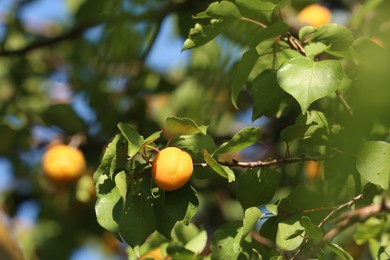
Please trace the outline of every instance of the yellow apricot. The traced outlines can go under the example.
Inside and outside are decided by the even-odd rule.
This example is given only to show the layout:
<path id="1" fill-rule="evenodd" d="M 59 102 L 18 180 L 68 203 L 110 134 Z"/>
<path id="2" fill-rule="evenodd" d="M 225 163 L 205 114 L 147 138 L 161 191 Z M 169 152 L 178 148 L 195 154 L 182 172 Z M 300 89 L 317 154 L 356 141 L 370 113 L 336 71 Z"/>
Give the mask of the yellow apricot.
<path id="1" fill-rule="evenodd" d="M 317 27 L 331 22 L 332 18 L 332 14 L 330 10 L 326 7 L 322 6 L 318 4 L 312 4 L 307 6 L 300 11 L 297 16 L 298 20 L 305 24 Z"/>

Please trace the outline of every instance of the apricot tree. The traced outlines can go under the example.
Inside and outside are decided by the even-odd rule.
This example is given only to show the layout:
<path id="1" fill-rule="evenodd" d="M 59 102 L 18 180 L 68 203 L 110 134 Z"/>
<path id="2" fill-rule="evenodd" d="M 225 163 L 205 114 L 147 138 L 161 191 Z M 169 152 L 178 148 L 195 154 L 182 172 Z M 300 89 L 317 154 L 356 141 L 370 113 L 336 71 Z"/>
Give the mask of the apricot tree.
<path id="1" fill-rule="evenodd" d="M 96 214 L 100 225 L 116 234 L 118 239 L 129 243 L 129 255 L 141 255 L 157 245 L 173 259 L 209 257 L 213 259 L 272 259 L 321 258 L 334 254 L 340 259 L 351 259 L 361 252 L 350 247 L 368 244 L 373 257 L 384 260 L 390 251 L 388 236 L 390 201 L 388 197 L 390 160 L 388 103 L 390 93 L 388 87 L 388 51 L 365 35 L 365 26 L 360 18 L 372 8 L 370 0 L 357 14 L 351 29 L 343 25 L 332 23 L 317 27 L 303 26 L 292 32 L 284 15 L 286 1 L 238 0 L 213 2 L 203 11 L 194 16 L 195 23 L 183 45 L 183 51 L 201 48 L 217 37 L 236 40 L 244 50 L 230 83 L 231 102 L 238 110 L 245 100 L 252 100 L 252 120 L 267 117 L 277 121 L 287 117 L 295 119 L 293 123 L 282 126 L 277 142 L 269 143 L 263 135 L 267 131 L 260 127 L 250 126 L 241 128 L 230 138 L 220 141 L 209 134 L 208 125 L 199 124 L 191 118 L 171 116 L 166 118 L 164 129 L 146 137 L 133 126 L 125 123 L 118 124 L 119 131 L 106 150 L 100 166 L 94 175 L 97 191 Z M 194 174 L 190 182 L 176 190 L 168 191 L 158 188 L 152 180 L 151 163 L 155 156 L 155 149 L 174 145 L 188 152 L 193 158 Z M 222 191 L 227 197 L 215 199 L 233 201 L 228 205 L 224 203 L 220 210 L 239 212 L 218 225 L 210 226 L 202 222 L 202 216 L 212 209 L 202 193 L 209 184 L 214 192 Z M 260 144 L 254 161 L 239 160 L 239 153 Z M 314 175 L 313 171 L 322 172 L 318 178 L 306 177 L 305 170 Z M 314 171 L 312 166 L 312 161 L 318 162 Z"/>

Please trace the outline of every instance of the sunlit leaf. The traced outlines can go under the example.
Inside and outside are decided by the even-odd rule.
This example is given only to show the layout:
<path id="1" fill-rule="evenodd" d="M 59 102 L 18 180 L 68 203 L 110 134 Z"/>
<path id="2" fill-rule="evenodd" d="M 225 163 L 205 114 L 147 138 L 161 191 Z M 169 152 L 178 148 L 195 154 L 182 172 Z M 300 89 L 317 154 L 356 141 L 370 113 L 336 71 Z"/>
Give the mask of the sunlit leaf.
<path id="1" fill-rule="evenodd" d="M 344 260 L 353 260 L 353 257 L 346 251 L 340 246 L 334 243 L 327 243 L 327 248 L 328 248 L 340 258 L 337 259 Z"/>
<path id="2" fill-rule="evenodd" d="M 297 219 L 286 219 L 281 221 L 278 225 L 278 229 L 276 237 L 276 245 L 280 248 L 284 250 L 288 250 L 289 251 L 297 249 L 301 244 L 303 241 L 304 232 L 304 228 Z"/>
<path id="3" fill-rule="evenodd" d="M 174 135 L 191 135 L 200 133 L 205 134 L 207 130 L 207 126 L 199 126 L 192 120 L 188 118 L 168 117 L 166 120 L 166 125 L 170 132 Z"/>
<path id="4" fill-rule="evenodd" d="M 221 176 L 228 179 L 228 183 L 229 182 L 235 181 L 235 176 L 233 170 L 226 166 L 220 164 L 205 150 L 204 149 L 203 154 L 204 158 L 207 164 L 217 173 Z"/>
<path id="5" fill-rule="evenodd" d="M 123 206 L 123 202 L 120 194 L 118 189 L 114 187 L 111 192 L 99 198 L 98 199 L 95 206 L 95 210 L 98 223 L 104 228 L 112 232 L 116 232 L 118 228 L 121 212 Z"/>
<path id="6" fill-rule="evenodd" d="M 317 100 L 333 93 L 341 84 L 345 76 L 343 69 L 341 66 L 340 61 L 328 60 L 318 62 L 305 58 L 295 58 L 283 64 L 277 73 L 277 79 L 280 87 L 295 98 L 300 105 L 303 114 L 306 112 L 311 103 Z"/>
<path id="7" fill-rule="evenodd" d="M 224 153 L 240 151 L 249 146 L 258 143 L 261 139 L 261 132 L 260 128 L 254 127 L 246 127 L 234 135 L 231 140 L 225 143 L 220 146 L 216 153 Z"/>
<path id="8" fill-rule="evenodd" d="M 310 218 L 306 216 L 302 216 L 300 220 L 301 225 L 304 227 L 306 235 L 312 238 L 317 239 L 321 238 L 323 235 L 323 231 L 316 225 L 312 222 Z"/>

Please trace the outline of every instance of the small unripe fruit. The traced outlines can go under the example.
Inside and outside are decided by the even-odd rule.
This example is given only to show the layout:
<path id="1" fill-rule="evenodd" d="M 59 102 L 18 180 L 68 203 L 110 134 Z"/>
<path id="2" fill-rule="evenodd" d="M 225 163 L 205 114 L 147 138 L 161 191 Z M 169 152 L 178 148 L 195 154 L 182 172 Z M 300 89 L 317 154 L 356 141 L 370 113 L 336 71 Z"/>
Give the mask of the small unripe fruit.
<path id="1" fill-rule="evenodd" d="M 193 164 L 191 156 L 186 152 L 178 148 L 174 147 L 169 147 L 159 151 L 152 163 L 152 177 L 154 181 L 158 187 L 164 190 L 169 191 L 175 190 L 183 186 L 191 177 L 193 170 Z"/>
<path id="2" fill-rule="evenodd" d="M 42 161 L 42 165 L 44 174 L 51 180 L 59 183 L 70 182 L 77 180 L 83 173 L 85 169 L 86 165 L 84 157 L 81 151 L 75 148 L 65 145 L 61 144 L 59 145 L 55 145 L 49 148 L 44 154 Z"/>

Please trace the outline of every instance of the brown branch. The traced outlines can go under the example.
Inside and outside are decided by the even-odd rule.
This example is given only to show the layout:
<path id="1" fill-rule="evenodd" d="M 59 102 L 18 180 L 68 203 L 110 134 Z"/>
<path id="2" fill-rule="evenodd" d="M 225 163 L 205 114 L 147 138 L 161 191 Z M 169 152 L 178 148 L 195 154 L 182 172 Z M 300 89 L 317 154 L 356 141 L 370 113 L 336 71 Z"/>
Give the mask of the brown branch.
<path id="1" fill-rule="evenodd" d="M 303 156 L 301 157 L 293 157 L 287 158 L 275 159 L 268 161 L 260 161 L 244 162 L 233 160 L 230 162 L 226 161 L 218 162 L 221 166 L 222 165 L 230 167 L 253 168 L 260 167 L 264 167 L 281 164 L 285 164 L 296 163 L 306 161 L 321 161 L 327 159 L 328 159 L 332 156 Z M 193 163 L 194 167 L 201 167 L 205 168 L 210 166 L 206 163 Z"/>
<path id="2" fill-rule="evenodd" d="M 352 108 L 350 106 L 342 94 L 338 89 L 336 92 L 335 92 L 337 96 L 341 103 L 352 116 L 354 115 Z"/>
<path id="3" fill-rule="evenodd" d="M 265 237 L 260 235 L 259 233 L 253 230 L 250 234 L 253 239 L 260 244 L 266 246 L 270 248 L 276 248 L 276 246 L 272 241 Z"/>

